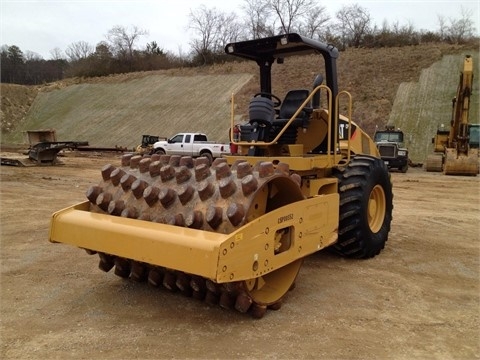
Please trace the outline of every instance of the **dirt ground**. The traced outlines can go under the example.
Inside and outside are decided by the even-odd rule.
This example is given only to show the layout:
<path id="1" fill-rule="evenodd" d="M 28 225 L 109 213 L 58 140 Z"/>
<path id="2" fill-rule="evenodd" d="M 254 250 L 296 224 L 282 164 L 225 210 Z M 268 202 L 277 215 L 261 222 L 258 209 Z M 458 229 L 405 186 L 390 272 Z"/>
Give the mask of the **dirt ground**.
<path id="1" fill-rule="evenodd" d="M 84 157 L 64 157 L 62 166 L 25 167 L 1 167 L 1 341 L 0 359 L 194 359 L 241 359 L 480 359 L 480 232 L 479 177 L 453 177 L 412 168 L 406 174 L 392 173 L 394 192 L 394 219 L 386 248 L 378 257 L 363 261 L 347 260 L 322 251 L 307 258 L 300 272 L 295 289 L 287 295 L 283 307 L 278 311 L 270 311 L 260 320 L 141 283 L 120 279 L 112 273 L 105 273 L 97 269 L 98 258 L 74 247 L 47 242 L 50 213 L 83 200 L 89 186 L 99 181 L 101 167 L 108 163 L 119 164 L 119 159 L 112 155 Z"/>

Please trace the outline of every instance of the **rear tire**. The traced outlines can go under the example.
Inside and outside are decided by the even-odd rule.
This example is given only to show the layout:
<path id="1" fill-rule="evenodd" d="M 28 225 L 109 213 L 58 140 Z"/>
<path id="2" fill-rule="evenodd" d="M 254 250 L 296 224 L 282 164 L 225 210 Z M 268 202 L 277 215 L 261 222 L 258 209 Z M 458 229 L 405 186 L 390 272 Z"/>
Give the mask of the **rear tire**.
<path id="1" fill-rule="evenodd" d="M 392 186 L 388 169 L 381 159 L 365 155 L 353 157 L 348 165 L 344 169 L 335 169 L 334 174 L 339 180 L 340 207 L 339 226 L 339 241 L 330 248 L 342 256 L 354 258 L 371 258 L 378 254 L 383 249 L 388 238 L 392 218 L 393 202 Z"/>

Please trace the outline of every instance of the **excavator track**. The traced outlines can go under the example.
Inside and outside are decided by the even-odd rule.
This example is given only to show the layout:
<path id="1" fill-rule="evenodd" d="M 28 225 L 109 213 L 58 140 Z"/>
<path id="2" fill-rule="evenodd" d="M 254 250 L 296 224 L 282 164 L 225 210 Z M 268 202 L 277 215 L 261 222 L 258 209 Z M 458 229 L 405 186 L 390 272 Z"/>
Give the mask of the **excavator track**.
<path id="1" fill-rule="evenodd" d="M 119 168 L 107 163 L 101 170 L 102 181 L 88 189 L 86 195 L 90 203 L 90 211 L 99 213 L 167 224 L 177 226 L 228 234 L 254 219 L 277 208 L 302 199 L 298 174 L 290 175 L 288 164 L 261 162 L 252 167 L 248 162 L 239 160 L 230 167 L 224 159 L 217 159 L 210 165 L 209 159 L 154 154 L 150 156 L 124 154 Z M 220 284 L 208 279 L 176 270 L 119 257 L 99 252 L 99 268 L 107 272 L 113 269 L 117 276 L 145 282 L 156 287 L 163 287 L 171 291 L 202 300 L 211 305 L 217 304 L 224 308 L 234 309 L 242 313 L 248 313 L 257 318 L 263 317 L 268 309 L 279 309 L 284 296 L 293 286 L 302 263 L 300 259 L 258 278 Z M 282 239 L 278 239 L 278 246 L 282 247 Z M 97 252 L 86 249 L 87 253 L 92 254 Z M 182 261 L 195 261 L 195 259 L 185 259 Z"/>
<path id="2" fill-rule="evenodd" d="M 431 154 L 427 156 L 426 163 L 426 171 L 429 172 L 442 172 L 443 170 L 443 154 Z"/>

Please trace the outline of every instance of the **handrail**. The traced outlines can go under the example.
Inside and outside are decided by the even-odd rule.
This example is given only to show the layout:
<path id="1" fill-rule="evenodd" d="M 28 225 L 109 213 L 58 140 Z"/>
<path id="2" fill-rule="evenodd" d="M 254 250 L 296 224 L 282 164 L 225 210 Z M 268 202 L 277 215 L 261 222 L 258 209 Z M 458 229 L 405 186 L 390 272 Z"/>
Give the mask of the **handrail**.
<path id="1" fill-rule="evenodd" d="M 336 102 L 335 107 L 336 105 L 336 114 L 339 114 L 339 100 L 341 95 L 346 95 L 348 99 L 348 106 L 347 110 L 348 114 L 347 119 L 348 125 L 347 148 L 347 160 L 349 163 L 350 159 L 350 146 L 351 130 L 352 108 L 352 97 L 350 93 L 344 90 L 340 91 L 337 95 Z M 335 128 L 338 128 L 338 123 L 339 115 L 335 121 Z M 335 135 L 335 142 L 337 145 L 338 141 L 337 137 L 338 135 L 338 130 Z M 335 150 L 334 161 L 336 163 L 337 163 L 336 158 L 336 152 Z"/>

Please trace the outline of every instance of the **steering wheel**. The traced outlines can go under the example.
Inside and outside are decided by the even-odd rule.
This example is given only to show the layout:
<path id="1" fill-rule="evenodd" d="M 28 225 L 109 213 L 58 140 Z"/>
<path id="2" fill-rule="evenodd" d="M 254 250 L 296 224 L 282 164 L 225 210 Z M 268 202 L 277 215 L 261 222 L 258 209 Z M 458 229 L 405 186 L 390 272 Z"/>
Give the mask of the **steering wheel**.
<path id="1" fill-rule="evenodd" d="M 273 107 L 279 107 L 281 103 L 281 99 L 275 95 L 271 93 L 264 92 L 261 92 L 257 93 L 253 96 L 256 97 L 261 96 L 273 98 L 275 100 L 273 105 L 275 106 Z"/>

